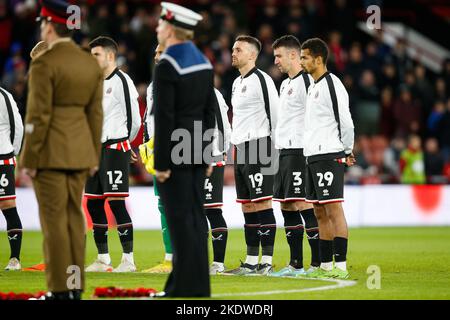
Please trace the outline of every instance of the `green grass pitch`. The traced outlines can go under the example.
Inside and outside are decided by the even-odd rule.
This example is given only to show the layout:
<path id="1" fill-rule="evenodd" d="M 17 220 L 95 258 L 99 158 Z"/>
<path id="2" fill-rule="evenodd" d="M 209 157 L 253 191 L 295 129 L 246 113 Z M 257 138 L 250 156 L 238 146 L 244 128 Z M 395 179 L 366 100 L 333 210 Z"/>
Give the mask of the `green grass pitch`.
<path id="1" fill-rule="evenodd" d="M 303 300 L 316 299 L 450 299 L 450 227 L 413 227 L 409 228 L 359 228 L 350 230 L 348 264 L 351 276 L 350 280 L 355 280 L 357 284 L 347 287 L 327 290 L 334 282 L 326 281 L 257 277 L 215 276 L 211 278 L 212 291 L 217 299 L 299 299 Z M 0 240 L 0 292 L 37 292 L 46 288 L 43 272 L 9 272 L 3 271 L 9 257 L 9 246 L 4 232 Z M 87 274 L 87 287 L 84 298 L 90 298 L 96 286 L 116 286 L 124 288 L 147 287 L 162 290 L 167 275 L 153 275 L 138 272 L 134 274 Z M 160 231 L 135 231 L 135 260 L 139 270 L 146 269 L 160 262 L 163 257 L 163 248 Z M 42 237 L 40 232 L 24 232 L 21 259 L 23 268 L 42 262 Z M 229 268 L 237 266 L 240 259 L 245 259 L 245 248 L 242 230 L 230 230 L 229 239 L 225 265 Z M 278 229 L 274 257 L 274 265 L 277 270 L 286 265 L 289 258 L 289 251 L 283 229 Z M 370 265 L 376 265 L 381 269 L 381 288 L 369 290 L 367 286 L 368 275 L 367 270 Z M 110 230 L 109 245 L 114 267 L 120 262 L 121 249 L 116 230 Z M 88 233 L 87 263 L 91 262 L 97 257 L 92 233 Z M 310 253 L 308 242 L 304 239 L 305 267 L 309 266 Z"/>

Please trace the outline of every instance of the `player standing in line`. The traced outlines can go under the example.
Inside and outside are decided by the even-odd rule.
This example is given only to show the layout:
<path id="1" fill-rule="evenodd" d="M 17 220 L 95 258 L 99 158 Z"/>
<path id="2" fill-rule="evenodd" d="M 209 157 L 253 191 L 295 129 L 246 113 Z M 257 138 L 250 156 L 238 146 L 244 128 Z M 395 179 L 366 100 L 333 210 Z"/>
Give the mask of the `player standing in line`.
<path id="1" fill-rule="evenodd" d="M 232 50 L 232 65 L 239 70 L 241 75 L 234 81 L 232 89 L 232 99 L 233 113 L 232 128 L 233 128 L 231 141 L 236 147 L 235 177 L 237 196 L 237 202 L 241 203 L 245 221 L 245 238 L 247 246 L 247 256 L 245 261 L 239 268 L 226 272 L 233 274 L 241 275 L 250 274 L 259 274 L 266 275 L 273 271 L 272 260 L 276 229 L 276 222 L 272 207 L 273 185 L 273 174 L 263 174 L 269 165 L 263 163 L 263 156 L 270 156 L 271 142 L 272 129 L 275 129 L 279 99 L 277 90 L 271 77 L 256 67 L 256 61 L 261 49 L 261 44 L 259 40 L 250 36 L 238 36 Z M 260 264 L 258 264 L 260 242 L 262 249 L 262 255 Z"/>
<path id="2" fill-rule="evenodd" d="M 91 52 L 97 60 L 104 73 L 103 100 L 102 102 L 104 114 L 102 137 L 102 150 L 99 170 L 94 176 L 89 178 L 86 184 L 85 193 L 87 199 L 87 207 L 93 222 L 93 230 L 95 242 L 98 250 L 98 257 L 96 261 L 86 268 L 86 272 L 103 272 L 107 271 L 122 272 L 132 272 L 136 271 L 133 254 L 133 225 L 125 204 L 125 199 L 129 194 L 129 161 L 136 161 L 136 157 L 131 149 L 130 141 L 134 140 L 139 130 L 141 123 L 138 102 L 138 93 L 130 77 L 118 69 L 116 62 L 118 47 L 113 39 L 101 36 L 90 42 Z M 112 270 L 107 240 L 108 224 L 104 206 L 107 199 L 117 222 L 117 228 L 123 250 L 122 261 L 116 269 Z"/>
<path id="3" fill-rule="evenodd" d="M 16 103 L 11 94 L 4 89 L 0 87 L 0 142 L 0 180 L 0 209 L 5 217 L 7 225 L 7 234 L 10 246 L 10 259 L 8 264 L 4 270 L 21 270 L 20 258 L 20 254 L 22 238 L 22 224 L 16 208 L 15 181 L 14 171 L 16 164 L 16 160 L 15 156 L 19 154 L 22 145 L 23 133 L 23 123 Z"/>
<path id="4" fill-rule="evenodd" d="M 213 143 L 213 156 L 218 159 L 213 163 L 214 169 L 210 177 L 205 178 L 205 202 L 204 206 L 206 215 L 211 227 L 211 236 L 213 248 L 213 261 L 210 267 L 210 274 L 212 275 L 225 272 L 224 262 L 228 235 L 227 225 L 222 213 L 223 201 L 224 171 L 226 159 L 226 154 L 229 148 L 231 135 L 231 127 L 227 116 L 228 107 L 222 95 L 219 90 L 214 89 L 220 111 L 216 109 L 216 122 Z M 223 138 L 223 143 L 219 140 Z"/>
<path id="5" fill-rule="evenodd" d="M 213 156 L 219 157 L 218 161 L 213 164 L 215 167 L 211 176 L 205 179 L 205 212 L 211 226 L 214 256 L 213 262 L 210 268 L 210 274 L 222 273 L 225 269 L 224 262 L 228 232 L 226 223 L 223 217 L 222 210 L 224 168 L 226 151 L 228 150 L 231 130 L 227 115 L 228 107 L 221 93 L 215 88 L 215 92 L 220 108 L 220 116 L 216 115 L 216 125 L 214 134 L 213 151 Z M 145 115 L 144 129 L 144 144 L 139 150 L 147 171 L 154 175 L 153 146 L 154 125 L 153 84 L 151 83 L 147 90 L 147 107 Z M 170 272 L 172 265 L 172 249 L 164 209 L 160 200 L 156 183 L 154 185 L 155 195 L 158 199 L 158 206 L 161 216 L 161 222 L 165 252 L 165 258 L 164 262 L 154 267 L 144 271 L 150 273 L 161 273 Z M 155 63 L 158 63 L 160 56 L 165 49 L 163 45 L 159 44 L 155 51 Z M 225 138 L 223 148 L 220 148 L 218 141 L 219 135 L 218 129 Z"/>
<path id="6" fill-rule="evenodd" d="M 153 154 L 154 142 L 154 115 L 153 92 L 153 83 L 150 83 L 147 89 L 147 98 L 146 96 L 147 106 L 144 117 L 144 139 L 143 144 L 139 147 L 141 158 L 147 171 L 153 175 L 154 183 L 154 193 L 158 200 L 158 209 L 160 213 L 161 226 L 165 253 L 164 261 L 162 263 L 143 271 L 147 273 L 169 273 L 172 269 L 172 259 L 173 257 L 171 241 L 167 224 L 165 211 L 159 196 L 159 194 L 155 179 L 154 160 Z M 159 43 L 155 50 L 154 60 L 156 65 L 158 63 L 161 55 L 165 49 L 165 47 Z"/>
<path id="7" fill-rule="evenodd" d="M 345 279 L 349 277 L 346 265 L 346 260 L 348 237 L 348 229 L 342 205 L 344 186 L 344 165 L 351 166 L 356 162 L 352 152 L 354 143 L 354 127 L 349 108 L 349 99 L 347 91 L 341 81 L 333 74 L 327 71 L 328 48 L 325 42 L 317 38 L 313 38 L 304 42 L 301 49 L 301 62 L 303 69 L 313 77 L 314 82 L 309 89 L 306 105 L 304 143 L 304 154 L 306 158 L 306 201 L 314 204 L 314 210 L 319 226 L 320 257 L 321 261 L 320 268 L 307 275 L 313 278 L 332 278 Z M 335 267 L 333 269 L 333 250 L 334 252 Z"/>
<path id="8" fill-rule="evenodd" d="M 301 46 L 299 41 L 295 36 L 287 35 L 276 40 L 273 45 L 275 60 L 275 64 L 281 72 L 287 74 L 288 78 L 283 81 L 280 88 L 280 108 L 276 131 L 276 147 L 279 151 L 279 170 L 275 176 L 274 189 L 274 201 L 279 201 L 284 219 L 286 238 L 290 248 L 290 261 L 288 266 L 272 274 L 272 276 L 291 276 L 302 275 L 306 273 L 303 267 L 303 242 L 304 228 L 306 228 L 307 237 L 311 248 L 311 268 L 307 271 L 312 271 L 319 266 L 319 233 L 317 220 L 314 214 L 313 205 L 305 202 L 305 187 L 304 183 L 305 173 L 305 158 L 303 154 L 303 142 L 305 107 L 308 88 L 313 80 L 311 76 L 305 73 L 300 64 L 300 54 Z M 304 227 L 302 217 L 304 221 Z"/>

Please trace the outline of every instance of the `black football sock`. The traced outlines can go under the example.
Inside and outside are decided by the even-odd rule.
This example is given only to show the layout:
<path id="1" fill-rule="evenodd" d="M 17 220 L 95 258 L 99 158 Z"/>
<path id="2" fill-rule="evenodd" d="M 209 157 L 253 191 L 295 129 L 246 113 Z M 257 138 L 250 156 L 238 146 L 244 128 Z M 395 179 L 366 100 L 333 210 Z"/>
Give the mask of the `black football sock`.
<path id="1" fill-rule="evenodd" d="M 96 246 L 99 254 L 108 254 L 108 223 L 106 213 L 104 207 L 105 203 L 105 199 L 87 199 L 87 207 L 93 223 L 93 234 Z"/>
<path id="2" fill-rule="evenodd" d="M 225 254 L 227 242 L 228 232 L 227 225 L 224 218 L 222 213 L 222 209 L 218 208 L 213 209 L 206 209 L 205 211 L 211 227 L 212 240 L 214 259 L 213 261 L 223 263 L 225 258 Z"/>
<path id="3" fill-rule="evenodd" d="M 314 214 L 314 209 L 311 208 L 301 211 L 301 214 L 304 220 L 305 224 L 305 229 L 310 248 L 311 248 L 311 266 L 320 266 L 319 245 L 319 231 L 317 219 Z"/>
<path id="4" fill-rule="evenodd" d="M 123 249 L 123 253 L 129 253 L 133 252 L 133 226 L 132 221 L 129 215 L 125 204 L 125 200 L 114 200 L 109 202 L 110 208 L 114 215 L 117 223 L 117 228 L 121 244 Z"/>
<path id="5" fill-rule="evenodd" d="M 299 211 L 293 211 L 281 210 L 284 218 L 284 222 L 286 237 L 288 244 L 290 248 L 290 265 L 297 269 L 303 268 L 303 252 L 302 243 L 304 231 L 303 221 L 302 220 Z"/>
<path id="6" fill-rule="evenodd" d="M 244 213 L 245 225 L 244 225 L 246 245 L 247 245 L 247 256 L 259 256 L 259 245 L 260 241 L 258 233 L 260 226 L 258 213 L 253 212 L 251 213 Z"/>
<path id="7" fill-rule="evenodd" d="M 272 208 L 264 210 L 258 212 L 260 224 L 259 233 L 262 250 L 262 256 L 273 256 L 274 246 L 276 231 L 276 222 Z"/>
<path id="8" fill-rule="evenodd" d="M 15 207 L 2 210 L 6 220 L 7 226 L 7 234 L 9 242 L 10 248 L 10 258 L 16 258 L 20 261 L 20 255 L 22 239 L 22 226 L 20 218 L 17 212 L 17 208 Z"/>

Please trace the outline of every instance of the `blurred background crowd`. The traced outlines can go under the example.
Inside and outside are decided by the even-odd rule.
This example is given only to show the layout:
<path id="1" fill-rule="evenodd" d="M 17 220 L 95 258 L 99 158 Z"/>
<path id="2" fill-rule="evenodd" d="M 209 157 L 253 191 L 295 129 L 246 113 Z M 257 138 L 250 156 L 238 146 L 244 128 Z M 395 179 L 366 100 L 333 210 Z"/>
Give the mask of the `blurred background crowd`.
<path id="1" fill-rule="evenodd" d="M 417 184 L 449 184 L 450 178 L 450 56 L 443 60 L 439 71 L 432 71 L 407 53 L 407 41 L 399 38 L 392 47 L 383 42 L 383 29 L 371 36 L 357 28 L 357 22 L 367 19 L 365 8 L 372 3 L 380 6 L 383 19 L 405 19 L 406 13 L 409 24 L 419 23 L 414 15 L 420 13 L 389 5 L 388 1 L 312 0 L 254 0 L 246 1 L 193 0 L 189 1 L 174 1 L 192 8 L 204 17 L 196 32 L 196 42 L 213 64 L 215 69 L 215 84 L 230 106 L 232 81 L 239 75 L 231 66 L 231 47 L 236 36 L 240 34 L 254 35 L 262 42 L 263 48 L 257 63 L 259 68 L 269 73 L 279 87 L 284 77 L 273 64 L 272 42 L 283 34 L 294 34 L 302 41 L 312 37 L 322 37 L 330 47 L 329 69 L 341 78 L 349 93 L 351 111 L 355 125 L 355 151 L 357 165 L 346 171 L 346 182 L 352 184 L 408 183 Z M 75 2 L 81 6 L 82 28 L 75 33 L 75 41 L 86 47 L 91 38 L 101 35 L 109 35 L 119 43 L 118 65 L 131 76 L 138 90 L 142 115 L 145 109 L 146 89 L 151 80 L 154 65 L 153 52 L 157 43 L 155 31 L 160 13 L 159 0 L 103 1 L 86 0 Z M 13 93 L 23 118 L 26 113 L 27 79 L 30 50 L 39 39 L 39 26 L 35 21 L 38 11 L 37 0 L 0 0 L 0 85 Z M 132 169 L 132 184 L 150 184 L 152 179 L 138 162 Z M 227 166 L 226 184 L 234 184 L 232 167 Z M 27 178 L 19 174 L 18 185 L 29 185 Z M 440 7 L 445 1 L 433 0 L 426 3 L 427 8 L 433 3 Z M 136 148 L 142 141 L 139 136 L 133 144 Z M 419 6 L 425 1 L 411 1 Z"/>

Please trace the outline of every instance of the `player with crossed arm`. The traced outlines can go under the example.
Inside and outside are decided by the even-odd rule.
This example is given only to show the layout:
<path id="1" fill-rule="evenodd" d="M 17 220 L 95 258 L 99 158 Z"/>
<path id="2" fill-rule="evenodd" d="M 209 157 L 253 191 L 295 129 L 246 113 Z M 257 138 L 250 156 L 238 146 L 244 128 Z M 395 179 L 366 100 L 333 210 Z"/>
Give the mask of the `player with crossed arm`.
<path id="1" fill-rule="evenodd" d="M 113 39 L 101 36 L 90 42 L 91 53 L 95 56 L 104 74 L 103 99 L 102 103 L 104 112 L 102 139 L 102 150 L 99 170 L 94 176 L 89 178 L 86 184 L 85 193 L 88 210 L 93 222 L 94 239 L 98 250 L 98 257 L 96 261 L 86 268 L 86 272 L 103 272 L 107 271 L 122 272 L 132 272 L 136 271 L 133 254 L 133 228 L 132 221 L 125 205 L 125 199 L 129 194 L 129 162 L 137 159 L 131 148 L 130 142 L 137 136 L 141 123 L 138 101 L 138 93 L 130 77 L 116 66 L 116 58 L 118 47 Z M 123 251 L 122 260 L 118 267 L 112 270 L 107 241 L 108 223 L 105 211 L 105 203 L 107 199 L 117 223 L 117 228 Z"/>
<path id="2" fill-rule="evenodd" d="M 320 252 L 321 265 L 318 269 L 306 276 L 313 278 L 332 278 L 345 279 L 349 277 L 346 265 L 346 260 L 348 237 L 348 229 L 342 205 L 344 186 L 344 165 L 351 166 L 356 162 L 352 152 L 354 143 L 354 127 L 349 108 L 349 99 L 347 91 L 338 77 L 327 71 L 328 48 L 325 42 L 317 38 L 313 38 L 304 42 L 301 49 L 301 62 L 303 69 L 313 76 L 314 82 L 309 89 L 306 105 L 304 143 L 304 153 L 307 162 L 306 169 L 306 201 L 314 204 L 314 211 L 319 224 Z M 333 267 L 333 248 L 334 252 L 335 267 Z"/>
<path id="3" fill-rule="evenodd" d="M 15 156 L 19 154 L 21 148 L 23 136 L 23 123 L 15 101 L 10 93 L 0 87 L 0 182 L 0 209 L 5 217 L 7 225 L 7 234 L 10 246 L 10 259 L 8 264 L 4 270 L 21 270 L 20 256 L 22 237 L 22 224 L 16 208 L 15 181 L 14 172 L 16 164 L 16 160 Z"/>
<path id="4" fill-rule="evenodd" d="M 272 276 L 291 276 L 302 275 L 306 273 L 303 267 L 303 236 L 305 227 L 311 251 L 311 263 L 310 272 L 319 266 L 319 253 L 318 224 L 314 214 L 313 205 L 305 202 L 305 158 L 303 154 L 303 140 L 306 97 L 308 88 L 313 81 L 312 77 L 304 72 L 300 64 L 300 54 L 301 46 L 299 41 L 295 36 L 287 35 L 276 40 L 273 45 L 275 59 L 275 63 L 282 73 L 286 73 L 289 77 L 282 82 L 280 90 L 280 108 L 276 131 L 276 147 L 279 151 L 279 169 L 275 177 L 274 190 L 274 200 L 279 201 L 284 219 L 286 238 L 290 248 L 290 261 L 288 266 L 272 274 Z"/>
<path id="5" fill-rule="evenodd" d="M 262 162 L 262 156 L 270 156 L 271 142 L 272 129 L 275 129 L 279 99 L 277 90 L 271 77 L 256 67 L 256 61 L 261 49 L 261 44 L 259 40 L 250 36 L 237 36 L 232 51 L 232 65 L 239 70 L 241 75 L 234 81 L 232 89 L 232 101 L 233 113 L 231 142 L 236 146 L 235 178 L 237 195 L 237 202 L 241 203 L 245 221 L 245 238 L 247 246 L 247 256 L 245 262 L 239 267 L 226 273 L 239 275 L 254 274 L 267 275 L 273 271 L 272 260 L 276 229 L 276 222 L 272 208 L 273 186 L 273 174 L 267 174 L 268 165 Z M 262 249 L 262 255 L 260 263 L 258 264 L 260 242 Z"/>

